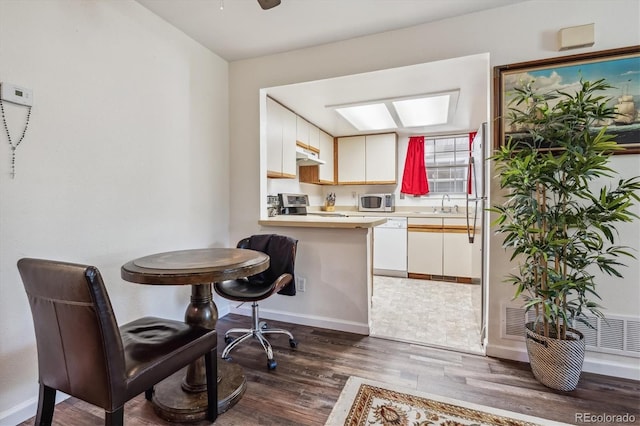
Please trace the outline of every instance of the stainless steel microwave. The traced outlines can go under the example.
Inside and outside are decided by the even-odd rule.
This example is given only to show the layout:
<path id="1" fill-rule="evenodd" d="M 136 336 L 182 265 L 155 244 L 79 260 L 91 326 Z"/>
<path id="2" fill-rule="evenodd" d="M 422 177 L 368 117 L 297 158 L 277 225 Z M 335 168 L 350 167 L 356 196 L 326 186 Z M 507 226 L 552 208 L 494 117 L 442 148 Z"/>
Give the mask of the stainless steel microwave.
<path id="1" fill-rule="evenodd" d="M 390 193 L 385 194 L 359 194 L 358 210 L 361 211 L 386 212 L 391 212 L 395 211 L 395 199 L 394 194 Z"/>

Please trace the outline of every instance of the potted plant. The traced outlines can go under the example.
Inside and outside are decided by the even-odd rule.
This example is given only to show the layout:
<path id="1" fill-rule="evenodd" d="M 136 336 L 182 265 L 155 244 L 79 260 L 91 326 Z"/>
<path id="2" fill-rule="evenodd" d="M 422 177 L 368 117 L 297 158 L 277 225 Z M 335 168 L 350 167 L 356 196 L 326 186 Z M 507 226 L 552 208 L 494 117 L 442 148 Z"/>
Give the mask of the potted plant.
<path id="1" fill-rule="evenodd" d="M 584 337 L 574 328 L 576 320 L 592 327 L 586 314 L 602 317 L 596 290 L 596 273 L 598 269 L 606 274 L 620 277 L 621 257 L 633 257 L 626 247 L 617 245 L 616 223 L 633 221 L 637 216 L 630 210 L 633 203 L 639 200 L 640 178 L 620 179 L 611 186 L 596 188 L 593 181 L 597 178 L 612 178 L 616 173 L 608 165 L 612 153 L 622 148 L 615 143 L 613 135 L 605 132 L 615 113 L 601 92 L 613 88 L 603 79 L 591 82 L 580 79 L 580 86 L 575 93 L 556 90 L 538 94 L 533 80 L 516 89 L 510 105 L 508 119 L 522 132 L 512 137 L 493 156 L 501 187 L 507 192 L 503 203 L 489 209 L 498 215 L 492 225 L 504 236 L 503 247 L 512 250 L 511 260 L 519 262 L 518 270 L 505 280 L 515 286 L 515 298 L 523 297 L 525 310 L 535 310 L 535 321 L 526 325 L 526 345 L 533 374 L 543 385 L 560 390 L 573 390 L 577 386 L 584 357 Z"/>

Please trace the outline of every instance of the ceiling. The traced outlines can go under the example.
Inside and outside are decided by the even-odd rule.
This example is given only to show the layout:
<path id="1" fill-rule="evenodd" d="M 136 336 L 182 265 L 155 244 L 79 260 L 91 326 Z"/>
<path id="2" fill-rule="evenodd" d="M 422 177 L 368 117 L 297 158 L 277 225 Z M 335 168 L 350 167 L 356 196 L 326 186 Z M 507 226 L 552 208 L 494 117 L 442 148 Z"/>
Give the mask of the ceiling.
<path id="1" fill-rule="evenodd" d="M 136 0 L 142 5 L 182 31 L 227 61 L 233 61 L 261 56 L 329 43 L 412 26 L 521 2 L 526 0 L 282 0 L 281 5 L 264 11 L 255 0 Z"/>
<path id="2" fill-rule="evenodd" d="M 136 0 L 141 4 L 215 53 L 230 62 L 338 41 L 407 27 L 520 2 L 528 0 L 283 0 L 279 6 L 263 11 L 256 0 Z M 406 67 L 273 88 L 264 88 L 267 94 L 332 135 L 339 136 L 358 134 L 356 130 L 334 111 L 325 106 L 441 92 L 451 90 L 459 90 L 460 94 L 454 117 L 448 124 L 426 128 L 394 129 L 401 134 L 434 134 L 464 132 L 475 129 L 487 119 L 487 108 L 489 76 L 489 62 L 488 53 Z"/>
<path id="3" fill-rule="evenodd" d="M 459 90 L 458 104 L 454 115 L 448 124 L 416 128 L 403 128 L 391 129 L 401 134 L 449 134 L 476 130 L 482 122 L 487 121 L 489 81 L 489 55 L 484 53 L 475 55 L 347 76 L 263 89 L 268 95 L 333 136 L 353 135 L 367 132 L 359 132 L 329 106 L 366 102 L 374 100 L 409 97 L 422 94 L 437 93 L 452 90 Z"/>

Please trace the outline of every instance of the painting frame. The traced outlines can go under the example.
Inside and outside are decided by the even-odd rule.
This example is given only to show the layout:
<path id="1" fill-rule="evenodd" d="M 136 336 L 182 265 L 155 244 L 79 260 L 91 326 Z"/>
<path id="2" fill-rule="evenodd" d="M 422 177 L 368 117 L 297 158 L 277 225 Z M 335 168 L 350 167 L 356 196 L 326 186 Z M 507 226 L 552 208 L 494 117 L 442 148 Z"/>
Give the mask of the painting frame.
<path id="1" fill-rule="evenodd" d="M 635 116 L 629 126 L 623 124 L 613 123 L 606 132 L 616 134 L 616 139 L 621 138 L 619 145 L 624 146 L 624 150 L 615 151 L 614 154 L 640 154 L 640 148 L 640 93 L 640 45 L 599 51 L 503 65 L 494 67 L 494 149 L 498 149 L 507 142 L 509 132 L 507 120 L 511 93 L 510 89 L 515 85 L 514 81 L 524 80 L 523 76 L 529 79 L 542 79 L 550 85 L 555 84 L 562 87 L 577 83 L 582 76 L 587 80 L 594 80 L 604 78 L 621 64 L 626 66 L 638 64 L 638 69 L 632 69 L 628 75 L 620 74 L 619 81 L 609 83 L 613 86 L 612 93 L 608 94 L 612 102 L 616 101 L 613 91 L 621 92 L 617 102 L 622 102 L 625 89 L 631 98 L 632 107 L 635 108 Z M 620 87 L 616 86 L 622 79 L 629 77 Z"/>

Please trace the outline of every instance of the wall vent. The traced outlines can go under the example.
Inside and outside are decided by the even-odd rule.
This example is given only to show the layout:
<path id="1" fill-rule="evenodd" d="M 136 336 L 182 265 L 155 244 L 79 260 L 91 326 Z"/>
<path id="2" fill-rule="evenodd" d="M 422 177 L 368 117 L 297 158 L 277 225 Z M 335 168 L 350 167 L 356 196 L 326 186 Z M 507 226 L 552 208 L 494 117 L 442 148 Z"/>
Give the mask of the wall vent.
<path id="1" fill-rule="evenodd" d="M 588 351 L 608 353 L 640 358 L 640 319 L 635 317 L 607 314 L 605 319 L 590 316 L 589 321 L 594 327 L 593 329 L 579 322 L 575 328 L 584 334 L 586 347 Z M 503 305 L 502 314 L 502 321 L 501 338 L 513 340 L 524 340 L 525 330 L 525 323 L 535 320 L 535 315 L 533 311 L 526 313 L 524 308 L 507 305 Z"/>

